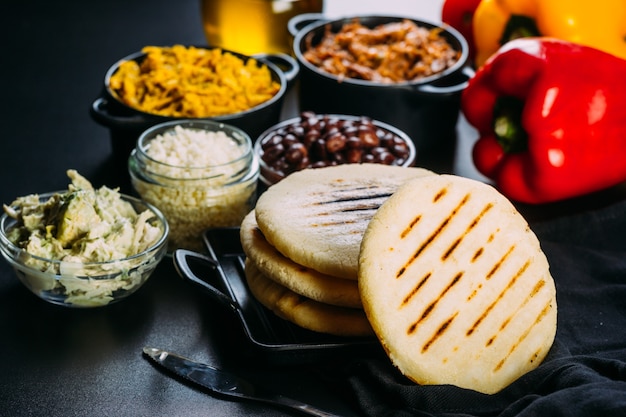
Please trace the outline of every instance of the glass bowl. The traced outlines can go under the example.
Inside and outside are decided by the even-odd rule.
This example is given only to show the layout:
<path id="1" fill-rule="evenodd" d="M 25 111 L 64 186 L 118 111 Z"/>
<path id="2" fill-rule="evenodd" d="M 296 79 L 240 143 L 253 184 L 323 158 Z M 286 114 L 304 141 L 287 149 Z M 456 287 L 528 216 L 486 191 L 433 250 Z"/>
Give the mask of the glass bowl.
<path id="1" fill-rule="evenodd" d="M 128 167 L 132 185 L 141 198 L 159 208 L 166 218 L 170 227 L 168 252 L 180 248 L 203 252 L 202 234 L 207 228 L 239 226 L 245 215 L 253 208 L 256 201 L 259 167 L 250 136 L 237 127 L 214 121 L 188 119 L 158 124 L 142 133 L 128 160 Z"/>
<path id="2" fill-rule="evenodd" d="M 83 308 L 104 306 L 124 299 L 139 289 L 147 280 L 166 253 L 166 245 L 169 228 L 166 220 L 158 209 L 134 197 L 120 194 L 121 199 L 131 204 L 137 213 L 148 210 L 152 214 L 147 221 L 161 230 L 161 234 L 153 244 L 143 251 L 125 258 L 101 262 L 71 262 L 54 259 L 48 259 L 30 254 L 24 249 L 17 246 L 9 239 L 8 234 L 18 221 L 4 213 L 0 218 L 0 251 L 9 264 L 13 267 L 19 280 L 32 292 L 45 301 L 58 305 Z M 58 192 L 38 195 L 40 203 L 46 201 Z"/>

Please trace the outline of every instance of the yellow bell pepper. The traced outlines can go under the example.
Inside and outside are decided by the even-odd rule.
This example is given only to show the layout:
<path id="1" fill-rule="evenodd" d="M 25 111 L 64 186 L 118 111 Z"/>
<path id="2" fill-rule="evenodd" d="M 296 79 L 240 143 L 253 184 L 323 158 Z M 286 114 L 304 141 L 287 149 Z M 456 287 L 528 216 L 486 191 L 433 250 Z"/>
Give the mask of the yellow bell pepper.
<path id="1" fill-rule="evenodd" d="M 473 18 L 474 41 L 476 48 L 476 66 L 479 67 L 506 42 L 516 38 L 528 36 L 541 36 L 552 37 L 596 48 L 620 57 L 626 60 L 626 0 L 482 0 L 475 11 Z"/>

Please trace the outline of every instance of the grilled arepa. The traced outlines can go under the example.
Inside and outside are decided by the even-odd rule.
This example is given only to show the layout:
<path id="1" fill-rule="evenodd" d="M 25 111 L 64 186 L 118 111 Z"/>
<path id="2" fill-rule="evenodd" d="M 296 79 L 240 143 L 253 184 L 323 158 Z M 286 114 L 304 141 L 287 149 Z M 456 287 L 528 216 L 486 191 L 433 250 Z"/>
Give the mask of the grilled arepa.
<path id="1" fill-rule="evenodd" d="M 344 307 L 362 308 L 357 282 L 353 280 L 342 279 L 326 275 L 309 268 L 297 264 L 284 256 L 268 243 L 256 223 L 254 209 L 243 220 L 240 230 L 240 238 L 243 250 L 247 257 L 264 276 L 300 295 L 322 303 Z"/>
<path id="2" fill-rule="evenodd" d="M 308 330 L 339 336 L 351 336 L 356 337 L 373 335 L 373 331 L 363 309 L 341 307 L 323 303 L 302 296 L 266 277 L 259 270 L 251 260 L 247 259 L 245 265 L 245 274 L 248 286 L 251 292 L 258 301 L 278 316 Z"/>
<path id="3" fill-rule="evenodd" d="M 376 164 L 346 164 L 326 168 L 308 169 L 293 173 L 271 187 L 259 197 L 255 209 L 258 226 L 269 243 L 285 256 L 298 264 L 331 276 L 356 280 L 360 242 L 368 223 L 381 204 L 407 180 L 435 173 L 421 168 L 409 168 Z"/>
<path id="4" fill-rule="evenodd" d="M 488 394 L 495 393 L 540 364 L 550 349 L 556 333 L 557 310 L 555 285 L 537 238 L 511 203 L 491 186 L 465 178 L 447 175 L 440 175 L 409 181 L 385 202 L 371 220 L 362 240 L 359 262 L 359 288 L 364 309 L 375 332 L 394 365 L 409 378 L 418 384 L 450 384 Z"/>

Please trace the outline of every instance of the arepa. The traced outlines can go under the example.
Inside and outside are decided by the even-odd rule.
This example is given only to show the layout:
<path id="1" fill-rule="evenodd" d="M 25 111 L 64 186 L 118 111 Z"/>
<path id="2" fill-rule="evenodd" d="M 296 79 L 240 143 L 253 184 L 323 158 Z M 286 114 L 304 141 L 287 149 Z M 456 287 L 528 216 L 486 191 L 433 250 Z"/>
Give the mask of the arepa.
<path id="1" fill-rule="evenodd" d="M 497 392 L 540 364 L 548 352 L 555 338 L 557 315 L 556 291 L 547 260 L 534 233 L 512 204 L 491 186 L 477 181 L 449 175 L 440 175 L 409 181 L 385 202 L 371 220 L 362 240 L 359 262 L 359 287 L 364 309 L 376 334 L 391 360 L 404 375 L 419 384 L 450 384 L 489 394 Z"/>
<path id="2" fill-rule="evenodd" d="M 410 168 L 377 164 L 347 164 L 336 166 L 304 170 L 294 173 L 272 186 L 259 197 L 255 210 L 258 226 L 268 242 L 285 256 L 298 264 L 331 276 L 356 280 L 357 276 L 359 248 L 363 234 L 371 218 L 383 202 L 404 183 L 410 179 L 435 174 L 430 171 L 420 168 Z"/>
<path id="3" fill-rule="evenodd" d="M 372 336 L 373 332 L 370 324 L 363 310 L 359 309 L 340 307 L 322 303 L 304 297 L 279 284 L 264 276 L 248 258 L 245 264 L 245 274 L 248 286 L 252 294 L 259 302 L 278 316 L 303 328 L 317 332 L 339 336 L 359 337 L 364 336 Z"/>
<path id="4" fill-rule="evenodd" d="M 264 276 L 300 295 L 322 303 L 345 307 L 362 308 L 357 281 L 329 276 L 298 264 L 285 257 L 267 242 L 262 233 L 258 228 L 253 209 L 244 219 L 240 228 L 240 238 L 243 250 L 247 257 Z"/>

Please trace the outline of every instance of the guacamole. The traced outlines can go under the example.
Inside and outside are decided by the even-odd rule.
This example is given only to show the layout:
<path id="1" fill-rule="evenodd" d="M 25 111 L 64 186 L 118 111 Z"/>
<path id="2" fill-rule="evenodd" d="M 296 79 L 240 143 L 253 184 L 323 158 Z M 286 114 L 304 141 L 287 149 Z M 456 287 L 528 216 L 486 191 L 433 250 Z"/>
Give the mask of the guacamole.
<path id="1" fill-rule="evenodd" d="M 128 290 L 143 282 L 141 271 L 132 271 L 143 260 L 137 260 L 137 265 L 130 261 L 115 262 L 142 252 L 153 245 L 163 236 L 164 230 L 160 225 L 153 222 L 154 214 L 148 210 L 137 213 L 131 203 L 123 199 L 118 190 L 105 187 L 94 189 L 91 183 L 74 170 L 68 170 L 67 175 L 72 180 L 66 191 L 53 194 L 45 200 L 36 194 L 20 197 L 9 205 L 4 205 L 4 211 L 17 222 L 7 232 L 7 237 L 13 244 L 27 252 L 29 256 L 24 257 L 24 265 L 42 272 L 29 274 L 28 284 L 33 291 L 54 291 L 66 297 L 65 302 L 86 305 L 105 304 L 111 301 L 113 291 Z M 108 279 L 101 279 L 103 275 Z"/>

